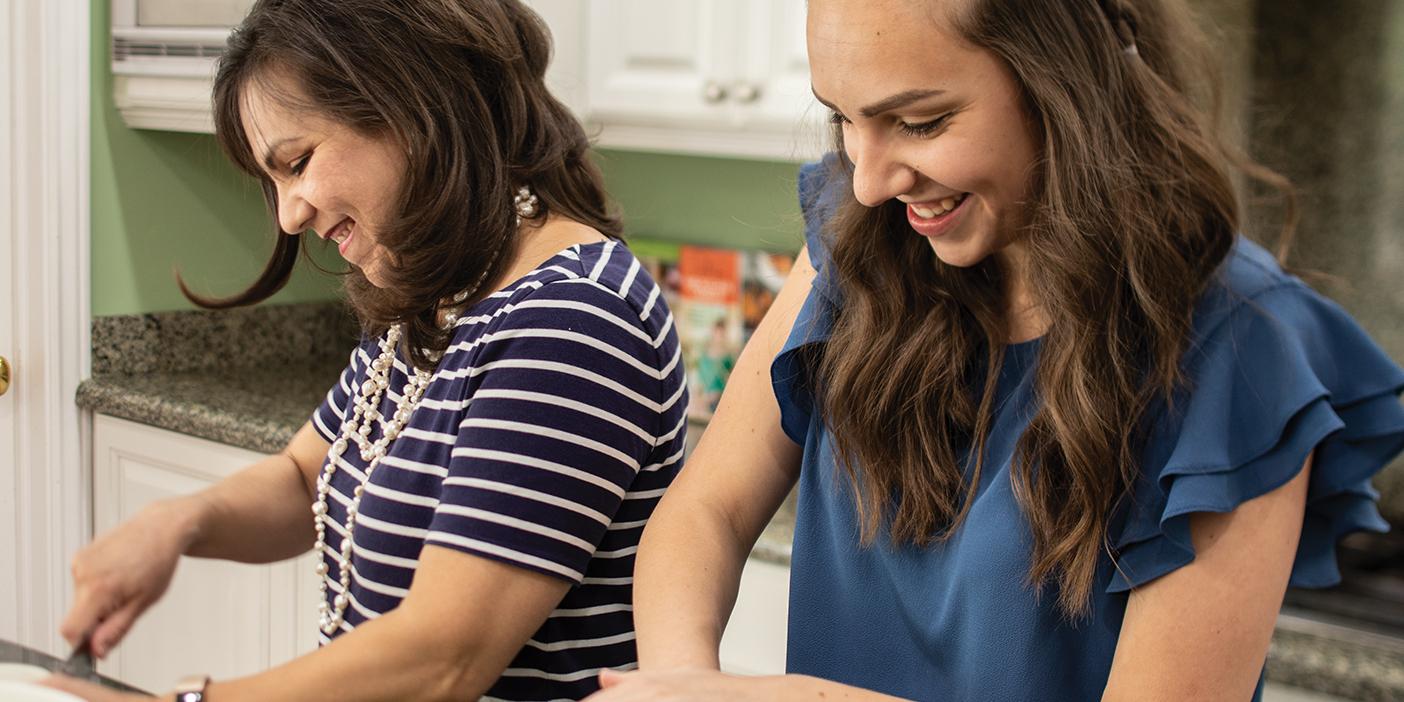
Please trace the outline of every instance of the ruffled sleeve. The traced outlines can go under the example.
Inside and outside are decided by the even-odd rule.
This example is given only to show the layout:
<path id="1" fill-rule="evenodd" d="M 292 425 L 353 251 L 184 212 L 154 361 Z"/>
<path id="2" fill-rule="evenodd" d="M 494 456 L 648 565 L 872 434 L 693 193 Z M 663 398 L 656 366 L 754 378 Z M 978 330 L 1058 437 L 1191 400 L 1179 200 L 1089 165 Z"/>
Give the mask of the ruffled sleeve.
<path id="1" fill-rule="evenodd" d="M 831 153 L 821 161 L 801 166 L 798 181 L 799 198 L 806 225 L 806 243 L 809 257 L 816 269 L 817 275 L 786 342 L 772 363 L 771 375 L 774 391 L 781 410 L 782 427 L 788 436 L 798 444 L 804 445 L 814 408 L 812 377 L 805 361 L 811 357 L 803 353 L 804 348 L 827 341 L 832 331 L 834 309 L 842 302 L 842 296 L 832 276 L 828 244 L 823 232 L 836 206 L 840 188 L 847 187 L 846 183 L 839 175 L 839 157 Z"/>
<path id="2" fill-rule="evenodd" d="M 1334 544 L 1344 535 L 1359 530 L 1388 531 L 1388 525 L 1377 512 L 1369 479 L 1404 447 L 1404 411 L 1398 396 L 1404 386 L 1404 373 L 1344 310 L 1279 270 L 1265 250 L 1241 239 L 1220 273 L 1220 283 L 1207 292 L 1196 317 L 1196 337 L 1184 361 L 1191 387 L 1157 420 L 1137 488 L 1116 547 L 1118 558 L 1108 592 L 1124 592 L 1193 561 L 1188 515 L 1201 511 L 1225 513 L 1292 480 L 1314 450 L 1304 526 L 1290 580 L 1293 586 L 1324 587 L 1339 583 Z"/>

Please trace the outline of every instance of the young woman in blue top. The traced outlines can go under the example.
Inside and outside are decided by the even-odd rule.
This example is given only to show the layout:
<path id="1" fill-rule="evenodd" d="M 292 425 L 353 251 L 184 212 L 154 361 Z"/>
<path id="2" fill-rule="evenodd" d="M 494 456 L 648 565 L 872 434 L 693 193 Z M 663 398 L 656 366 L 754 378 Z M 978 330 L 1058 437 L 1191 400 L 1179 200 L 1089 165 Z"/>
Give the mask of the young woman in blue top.
<path id="1" fill-rule="evenodd" d="M 1281 270 L 1273 256 L 1244 238 L 1225 151 L 1196 104 L 1191 22 L 1181 0 L 809 0 L 808 41 L 814 93 L 835 115 L 840 153 L 801 170 L 800 192 L 809 238 L 795 271 L 736 367 L 714 420 L 643 537 L 634 597 L 642 670 L 604 674 L 595 702 L 638 700 L 900 699 L 958 701 L 1257 699 L 1273 624 L 1287 585 L 1326 586 L 1338 581 L 1333 543 L 1351 530 L 1388 528 L 1376 512 L 1368 478 L 1404 446 L 1403 373 L 1342 310 Z M 749 549 L 781 501 L 799 483 L 792 563 L 786 676 L 737 679 L 717 672 L 719 642 Z"/>
<path id="2" fill-rule="evenodd" d="M 211 308 L 258 303 L 283 286 L 310 234 L 334 243 L 349 265 L 345 285 L 366 332 L 336 387 L 285 450 L 195 495 L 154 503 L 74 556 L 75 601 L 61 629 L 74 644 L 89 632 L 95 653 L 103 657 L 167 587 L 181 555 L 267 563 L 314 551 L 320 592 L 320 648 L 268 671 L 233 679 L 197 679 L 180 702 L 544 700 L 579 699 L 595 691 L 600 667 L 629 668 L 636 660 L 631 614 L 632 561 L 644 524 L 682 461 L 687 396 L 677 338 L 658 287 L 618 239 L 622 226 L 610 207 L 581 124 L 545 87 L 551 41 L 541 20 L 517 0 L 259 0 L 231 36 L 214 83 L 217 137 L 236 164 L 260 181 L 283 234 L 265 274 L 247 291 L 225 300 L 192 299 Z M 126 699 L 102 688 L 56 677 L 51 683 L 97 701 Z M 200 622 L 191 622 L 180 644 L 203 647 Z"/>

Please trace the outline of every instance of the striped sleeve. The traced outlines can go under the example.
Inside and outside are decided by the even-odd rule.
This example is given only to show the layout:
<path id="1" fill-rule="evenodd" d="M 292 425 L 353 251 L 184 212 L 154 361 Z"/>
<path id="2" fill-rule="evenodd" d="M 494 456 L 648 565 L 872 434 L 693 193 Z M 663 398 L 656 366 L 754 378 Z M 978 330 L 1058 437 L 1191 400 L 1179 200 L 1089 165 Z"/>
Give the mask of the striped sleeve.
<path id="1" fill-rule="evenodd" d="M 472 364 L 461 369 L 461 398 L 471 398 L 460 422 L 437 506 L 426 541 L 579 583 L 632 484 L 659 441 L 661 416 L 670 398 L 664 397 L 665 363 L 653 338 L 644 330 L 639 312 L 617 293 L 593 281 L 577 279 L 547 284 L 512 302 L 509 313 L 494 317 L 471 353 L 451 353 L 445 358 L 472 357 Z"/>

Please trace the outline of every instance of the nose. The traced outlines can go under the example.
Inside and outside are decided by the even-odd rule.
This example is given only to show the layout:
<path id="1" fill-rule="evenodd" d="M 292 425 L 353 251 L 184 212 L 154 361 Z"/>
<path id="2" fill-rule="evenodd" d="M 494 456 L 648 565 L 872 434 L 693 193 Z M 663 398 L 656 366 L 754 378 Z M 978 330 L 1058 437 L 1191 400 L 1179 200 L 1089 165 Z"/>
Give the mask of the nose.
<path id="1" fill-rule="evenodd" d="M 855 126 L 847 129 L 844 136 L 845 150 L 854 167 L 853 186 L 856 199 L 865 206 L 874 207 L 911 190 L 915 184 L 915 172 L 904 160 L 898 147 L 882 135 Z"/>
<path id="2" fill-rule="evenodd" d="M 306 199 L 298 186 L 287 186 L 281 184 L 277 185 L 278 204 L 278 218 L 280 227 L 285 233 L 298 234 L 303 232 L 309 228 L 316 213 L 315 207 Z"/>

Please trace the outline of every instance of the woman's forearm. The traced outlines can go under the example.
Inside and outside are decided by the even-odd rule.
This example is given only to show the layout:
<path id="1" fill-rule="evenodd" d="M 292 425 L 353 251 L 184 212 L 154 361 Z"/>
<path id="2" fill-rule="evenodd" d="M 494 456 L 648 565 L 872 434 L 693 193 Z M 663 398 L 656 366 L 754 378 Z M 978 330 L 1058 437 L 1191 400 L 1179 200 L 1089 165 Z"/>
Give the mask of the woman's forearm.
<path id="1" fill-rule="evenodd" d="M 740 575 L 750 546 L 710 509 L 680 499 L 660 505 L 642 539 L 635 567 L 635 623 L 641 668 L 719 667 L 718 646 L 730 612 L 736 600 Z"/>
<path id="2" fill-rule="evenodd" d="M 342 636 L 318 650 L 263 673 L 240 679 L 211 682 L 206 699 L 210 702 L 306 702 L 332 699 L 338 702 L 372 702 L 410 700 L 427 702 L 476 699 L 499 677 L 506 662 L 499 667 L 480 651 L 443 640 L 432 625 L 418 626 L 400 611 L 392 611 L 377 619 L 361 624 L 353 634 Z"/>
<path id="3" fill-rule="evenodd" d="M 309 486 L 329 446 L 308 423 L 298 432 L 285 451 L 271 456 L 221 481 L 207 490 L 170 501 L 160 506 L 185 530 L 185 555 L 255 563 L 275 562 L 301 554 L 312 546 L 315 536 L 311 510 L 312 492 Z"/>
<path id="4" fill-rule="evenodd" d="M 318 700 L 364 702 L 476 700 L 489 689 L 570 589 L 568 581 L 431 544 L 421 552 L 413 584 L 402 605 L 382 616 L 363 623 L 314 652 L 266 672 L 238 680 L 214 682 L 210 688 L 210 702 L 313 702 Z"/>

